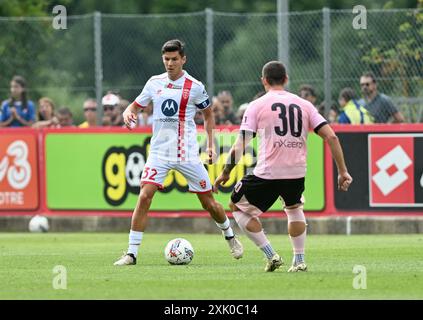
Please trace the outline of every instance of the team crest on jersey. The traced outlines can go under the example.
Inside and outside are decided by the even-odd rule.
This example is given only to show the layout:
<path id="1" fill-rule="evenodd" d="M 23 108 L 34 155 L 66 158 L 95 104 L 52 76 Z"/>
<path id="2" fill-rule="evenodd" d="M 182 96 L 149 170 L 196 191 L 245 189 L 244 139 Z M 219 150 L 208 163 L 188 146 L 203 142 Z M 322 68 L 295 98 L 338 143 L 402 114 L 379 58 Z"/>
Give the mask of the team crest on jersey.
<path id="1" fill-rule="evenodd" d="M 206 188 L 206 181 L 205 180 L 201 180 L 199 183 L 199 184 L 203 190 L 204 189 Z"/>
<path id="2" fill-rule="evenodd" d="M 161 106 L 162 113 L 166 116 L 170 117 L 175 115 L 178 111 L 178 105 L 176 101 L 172 99 L 168 99 L 164 101 L 163 102 Z"/>

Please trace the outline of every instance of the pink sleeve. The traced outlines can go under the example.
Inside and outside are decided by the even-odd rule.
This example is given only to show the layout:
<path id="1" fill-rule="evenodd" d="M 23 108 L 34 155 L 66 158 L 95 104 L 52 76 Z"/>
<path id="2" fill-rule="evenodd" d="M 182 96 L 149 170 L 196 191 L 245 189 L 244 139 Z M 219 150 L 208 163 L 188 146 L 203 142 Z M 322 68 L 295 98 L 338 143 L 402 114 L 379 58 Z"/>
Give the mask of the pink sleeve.
<path id="1" fill-rule="evenodd" d="M 317 110 L 311 103 L 308 104 L 309 116 L 309 127 L 313 129 L 314 130 L 318 129 L 323 125 L 327 123 L 327 121 Z"/>
<path id="2" fill-rule="evenodd" d="M 251 103 L 247 108 L 243 116 L 243 119 L 240 128 L 240 130 L 244 130 L 248 131 L 257 132 L 257 114 L 255 104 Z"/>

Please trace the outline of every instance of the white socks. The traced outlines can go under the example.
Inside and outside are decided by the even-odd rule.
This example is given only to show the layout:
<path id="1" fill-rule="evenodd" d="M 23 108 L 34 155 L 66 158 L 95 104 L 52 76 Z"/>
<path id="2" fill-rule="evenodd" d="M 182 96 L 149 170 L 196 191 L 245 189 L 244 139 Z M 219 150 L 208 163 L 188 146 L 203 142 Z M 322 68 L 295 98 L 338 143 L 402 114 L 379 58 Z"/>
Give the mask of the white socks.
<path id="1" fill-rule="evenodd" d="M 142 240 L 143 234 L 143 232 L 136 231 L 130 230 L 129 237 L 129 245 L 127 253 L 132 253 L 136 258 L 138 254 L 138 250 Z"/>
<path id="2" fill-rule="evenodd" d="M 234 233 L 233 230 L 230 225 L 230 221 L 226 216 L 226 220 L 222 223 L 219 223 L 215 221 L 216 225 L 223 231 L 225 237 L 230 238 L 234 237 Z"/>

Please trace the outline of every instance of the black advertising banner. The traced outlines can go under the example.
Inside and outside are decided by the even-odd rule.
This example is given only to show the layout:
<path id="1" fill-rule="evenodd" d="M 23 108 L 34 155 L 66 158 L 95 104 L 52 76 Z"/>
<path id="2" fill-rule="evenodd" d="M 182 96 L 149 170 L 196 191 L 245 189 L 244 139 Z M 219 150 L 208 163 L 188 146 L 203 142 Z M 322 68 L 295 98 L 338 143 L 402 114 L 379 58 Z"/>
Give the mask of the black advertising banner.
<path id="1" fill-rule="evenodd" d="M 414 138 L 414 162 L 415 176 L 418 178 L 414 180 L 414 186 L 415 202 L 418 203 L 423 204 L 423 135 L 418 138 Z"/>
<path id="2" fill-rule="evenodd" d="M 345 159 L 349 170 L 354 179 L 349 191 L 346 193 L 335 190 L 335 205 L 337 209 L 351 211 L 359 210 L 370 211 L 421 211 L 423 207 L 423 133 L 379 133 L 355 132 L 353 133 L 337 133 L 343 147 Z M 336 188 L 337 172 L 334 164 L 334 182 Z"/>

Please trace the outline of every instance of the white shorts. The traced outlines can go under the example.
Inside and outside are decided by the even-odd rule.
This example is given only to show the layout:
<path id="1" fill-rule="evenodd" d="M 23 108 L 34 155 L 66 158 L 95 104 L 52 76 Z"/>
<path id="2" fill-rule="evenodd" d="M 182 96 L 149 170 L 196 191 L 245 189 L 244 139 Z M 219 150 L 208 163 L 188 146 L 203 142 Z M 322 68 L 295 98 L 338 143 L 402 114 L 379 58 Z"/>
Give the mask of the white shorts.
<path id="1" fill-rule="evenodd" d="M 157 185 L 160 189 L 164 189 L 163 183 L 169 171 L 173 169 L 181 173 L 187 180 L 190 192 L 197 193 L 205 193 L 210 192 L 212 188 L 208 173 L 204 166 L 201 162 L 185 162 L 181 163 L 173 162 L 165 162 L 157 159 L 148 158 L 143 170 L 141 178 L 141 184 L 152 184 Z"/>

